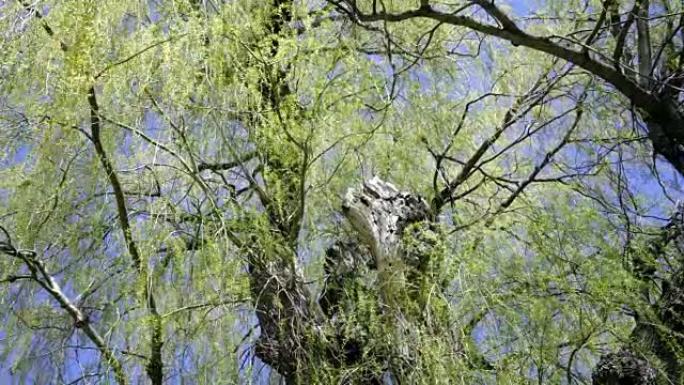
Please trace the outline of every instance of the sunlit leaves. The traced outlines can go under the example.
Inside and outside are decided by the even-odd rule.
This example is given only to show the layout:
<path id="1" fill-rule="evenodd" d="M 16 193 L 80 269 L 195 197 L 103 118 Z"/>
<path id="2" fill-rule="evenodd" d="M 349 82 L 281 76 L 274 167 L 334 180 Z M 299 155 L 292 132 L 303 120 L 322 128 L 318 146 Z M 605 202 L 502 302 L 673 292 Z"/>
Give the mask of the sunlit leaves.
<path id="1" fill-rule="evenodd" d="M 1 9 L 17 21 L 3 20 L 0 146 L 5 150 L 0 171 L 0 224 L 11 230 L 16 246 L 35 249 L 66 293 L 84 308 L 131 373 L 142 373 L 152 318 L 145 307 L 145 290 L 152 287 L 162 314 L 168 378 L 200 383 L 247 382 L 262 369 L 250 349 L 258 334 L 253 307 L 260 293 L 250 285 L 249 255 L 259 255 L 269 266 L 302 271 L 313 303 L 326 278 L 322 266 L 326 248 L 338 239 L 355 239 L 339 212 L 345 190 L 376 175 L 429 200 L 461 178 L 438 212 L 436 228 L 409 227 L 404 246 L 416 254 L 430 254 L 429 279 L 409 283 L 414 300 L 406 319 L 419 325 L 404 334 L 378 305 L 377 277 L 371 271 L 347 289 L 347 307 L 331 323 L 319 322 L 305 330 L 312 343 L 310 372 L 320 383 L 359 379 L 365 371 L 384 371 L 394 347 L 409 344 L 421 354 L 408 358 L 415 369 L 405 374 L 410 383 L 521 383 L 533 379 L 550 384 L 566 381 L 565 365 L 584 378 L 597 355 L 629 337 L 633 324 L 628 311 L 648 307 L 625 253 L 624 214 L 617 209 L 619 197 L 664 211 L 669 204 L 648 185 L 643 196 L 629 196 L 613 173 L 617 164 L 630 168 L 629 177 L 641 181 L 634 169 L 650 159 L 650 152 L 633 144 L 641 140 L 629 113 L 615 114 L 623 101 L 614 92 L 568 64 L 511 44 L 419 18 L 400 24 L 374 24 L 375 30 L 362 28 L 311 2 L 295 2 L 295 20 L 273 33 L 273 10 L 258 1 L 123 1 L 70 1 L 38 3 L 41 18 L 16 5 Z M 46 377 L 56 378 L 74 351 L 93 349 L 85 339 L 73 348 L 56 346 L 71 333 L 82 337 L 55 303 L 34 281 L 0 282 L 5 339 L 17 348 L 1 350 L 2 358 L 24 375 L 49 365 Z M 94 86 L 102 125 L 101 139 L 123 188 L 133 237 L 151 274 L 142 278 L 133 268 L 119 223 L 112 187 L 93 150 L 87 93 Z M 532 33 L 548 37 L 586 26 L 563 16 L 581 8 L 577 2 L 544 2 L 523 24 Z M 338 368 L 325 358 L 331 344 L 363 340 L 362 361 Z M 510 204 L 502 205 L 530 176 L 567 131 L 580 107 L 585 113 L 565 145 Z M 31 273 L 19 260 L 1 257 L 0 278 Z M 386 1 L 384 11 L 399 12 L 417 7 L 419 2 Z M 631 252 L 646 253 L 649 234 L 632 239 Z M 34 357 L 47 347 L 54 350 L 50 365 Z M 516 15 L 526 10 L 515 6 L 501 8 Z M 610 50 L 612 42 L 599 40 L 597 46 Z M 360 3 L 362 11 L 371 11 L 372 1 Z M 653 37 L 662 38 L 663 28 L 656 27 Z M 584 106 L 577 104 L 589 86 Z"/>

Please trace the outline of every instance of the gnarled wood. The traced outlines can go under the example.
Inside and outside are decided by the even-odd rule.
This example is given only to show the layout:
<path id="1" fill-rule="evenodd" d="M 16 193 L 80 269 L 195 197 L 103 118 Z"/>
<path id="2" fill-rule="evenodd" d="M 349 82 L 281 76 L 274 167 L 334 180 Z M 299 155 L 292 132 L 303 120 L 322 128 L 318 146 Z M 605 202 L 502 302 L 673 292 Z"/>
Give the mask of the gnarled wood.
<path id="1" fill-rule="evenodd" d="M 358 190 L 349 189 L 344 199 L 343 212 L 357 233 L 360 240 L 368 247 L 377 267 L 379 279 L 378 283 L 385 305 L 394 307 L 399 305 L 400 297 L 405 291 L 405 262 L 400 248 L 403 231 L 410 224 L 428 219 L 430 207 L 425 200 L 421 198 L 406 192 L 401 192 L 393 185 L 375 177 L 364 183 L 362 188 Z"/>
<path id="2" fill-rule="evenodd" d="M 622 351 L 604 356 L 596 366 L 593 376 L 593 380 L 595 384 L 616 385 L 654 385 L 656 380 L 656 371 L 650 363 L 645 359 L 628 350 L 622 350 Z"/>

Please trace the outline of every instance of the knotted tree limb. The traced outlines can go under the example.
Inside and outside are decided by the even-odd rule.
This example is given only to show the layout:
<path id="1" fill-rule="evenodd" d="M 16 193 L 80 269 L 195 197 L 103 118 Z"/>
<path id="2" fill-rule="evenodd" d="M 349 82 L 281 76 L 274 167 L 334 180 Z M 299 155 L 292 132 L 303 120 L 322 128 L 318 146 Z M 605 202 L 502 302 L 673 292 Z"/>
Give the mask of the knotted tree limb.
<path id="1" fill-rule="evenodd" d="M 349 190 L 344 199 L 343 212 L 359 236 L 359 240 L 369 248 L 378 272 L 380 293 L 386 307 L 397 308 L 404 302 L 401 298 L 405 293 L 407 266 L 400 247 L 403 233 L 407 226 L 414 223 L 429 219 L 430 208 L 425 200 L 409 193 L 401 192 L 394 186 L 375 177 L 364 184 L 360 191 Z"/>
<path id="2" fill-rule="evenodd" d="M 433 333 L 447 324 L 441 315 L 436 315 L 434 307 L 424 294 L 431 291 L 437 298 L 444 288 L 439 276 L 442 252 L 436 224 L 432 221 L 429 204 L 419 196 L 401 191 L 391 184 L 376 177 L 366 182 L 359 188 L 350 188 L 344 197 L 342 211 L 354 231 L 354 237 L 338 241 L 327 251 L 325 269 L 328 279 L 319 303 L 332 324 L 339 330 L 363 330 L 359 336 L 341 336 L 342 364 L 353 365 L 363 356 L 368 369 L 372 360 L 381 368 L 372 373 L 365 373 L 360 383 L 379 383 L 384 371 L 388 371 L 395 379 L 409 379 L 419 358 L 421 333 Z M 360 316 L 359 306 L 370 299 L 374 299 L 383 324 L 381 335 L 365 336 L 373 333 L 365 320 L 356 320 L 357 325 L 349 325 L 344 317 L 350 312 L 352 320 Z M 392 343 L 378 345 L 377 341 L 388 341 Z M 435 285 L 439 288 L 435 291 L 430 289 Z M 433 298 L 433 303 L 441 303 Z"/>

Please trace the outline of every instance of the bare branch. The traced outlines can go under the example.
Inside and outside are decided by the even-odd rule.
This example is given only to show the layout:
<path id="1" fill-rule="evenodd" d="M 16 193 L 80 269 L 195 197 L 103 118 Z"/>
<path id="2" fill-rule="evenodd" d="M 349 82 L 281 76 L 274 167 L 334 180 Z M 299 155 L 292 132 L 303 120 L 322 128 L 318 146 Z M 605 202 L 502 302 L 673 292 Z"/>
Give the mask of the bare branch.
<path id="1" fill-rule="evenodd" d="M 637 13 L 637 19 L 636 23 L 637 27 L 637 44 L 639 75 L 639 84 L 646 89 L 650 89 L 650 77 L 652 65 L 652 56 L 651 47 L 650 28 L 648 20 L 649 10 L 649 0 L 643 0 L 639 6 Z"/>
<path id="2" fill-rule="evenodd" d="M 67 297 L 58 283 L 47 270 L 43 262 L 36 257 L 36 252 L 29 250 L 16 250 L 13 245 L 8 245 L 10 249 L 15 251 L 12 253 L 2 250 L 6 254 L 21 259 L 30 271 L 32 275 L 13 276 L 8 278 L 8 282 L 13 282 L 19 279 L 30 279 L 38 284 L 49 293 L 52 298 L 69 314 L 74 322 L 74 326 L 83 331 L 90 341 L 95 344 L 107 363 L 112 367 L 116 381 L 120 385 L 127 385 L 128 381 L 121 363 L 116 357 L 105 341 L 105 340 L 93 326 L 89 318 L 83 312 L 71 299 Z"/>

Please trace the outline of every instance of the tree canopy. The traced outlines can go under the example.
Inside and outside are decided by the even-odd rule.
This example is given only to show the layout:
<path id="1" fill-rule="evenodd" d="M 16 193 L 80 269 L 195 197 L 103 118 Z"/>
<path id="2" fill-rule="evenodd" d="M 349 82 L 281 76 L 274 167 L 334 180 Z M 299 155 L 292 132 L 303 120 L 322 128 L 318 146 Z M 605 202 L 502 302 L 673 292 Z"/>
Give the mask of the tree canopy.
<path id="1" fill-rule="evenodd" d="M 13 0 L 0 2 L 0 269 L 0 383 L 67 384 L 475 384 L 680 384 L 684 379 L 684 208 L 681 184 L 684 173 L 684 4 L 669 0 L 496 1 L 382 0 L 118 0 Z"/>

